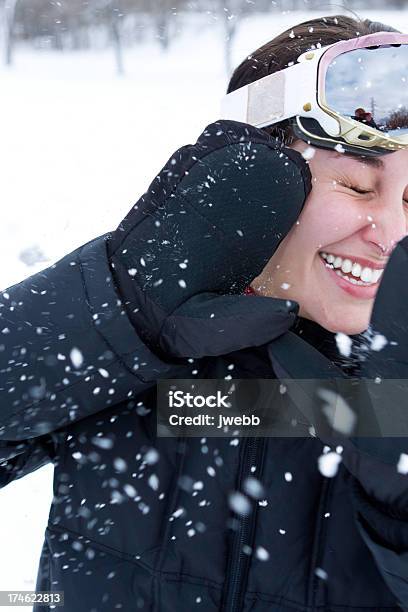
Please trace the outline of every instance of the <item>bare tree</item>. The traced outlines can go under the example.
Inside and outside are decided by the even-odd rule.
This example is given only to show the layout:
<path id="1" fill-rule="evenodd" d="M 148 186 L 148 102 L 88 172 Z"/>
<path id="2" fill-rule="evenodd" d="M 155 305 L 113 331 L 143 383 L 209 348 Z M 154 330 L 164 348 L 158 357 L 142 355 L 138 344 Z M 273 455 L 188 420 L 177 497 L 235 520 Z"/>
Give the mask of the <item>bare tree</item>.
<path id="1" fill-rule="evenodd" d="M 250 6 L 247 0 L 217 0 L 219 14 L 220 14 L 223 25 L 224 35 L 224 58 L 226 71 L 229 76 L 232 70 L 232 51 L 234 40 L 236 36 L 240 22 L 244 14 L 250 11 Z"/>
<path id="2" fill-rule="evenodd" d="M 386 120 L 386 126 L 388 130 L 404 129 L 408 128 L 408 108 L 404 106 L 400 108 L 390 113 L 390 114 Z"/>
<path id="3" fill-rule="evenodd" d="M 146 6 L 148 12 L 152 17 L 155 34 L 163 51 L 167 51 L 172 39 L 172 33 L 174 30 L 172 26 L 173 17 L 177 15 L 179 11 L 187 6 L 190 10 L 192 3 L 187 0 L 149 0 Z"/>
<path id="4" fill-rule="evenodd" d="M 44 43 L 56 49 L 79 48 L 89 46 L 89 35 L 96 19 L 89 6 L 95 2 L 86 0 L 60 0 L 51 2 L 47 0 L 19 0 L 16 15 L 16 23 L 18 27 L 18 37 L 23 40 Z"/>
<path id="5" fill-rule="evenodd" d="M 4 60 L 6 65 L 11 66 L 13 58 L 14 36 L 16 9 L 18 0 L 3 0 L 2 12 L 3 14 L 3 24 L 4 46 Z"/>
<path id="6" fill-rule="evenodd" d="M 172 4 L 172 0 L 151 0 L 150 5 L 151 5 L 150 9 L 152 14 L 156 36 L 163 51 L 167 51 L 170 42 L 169 27 L 170 27 L 169 18 L 171 14 L 170 12 Z"/>
<path id="7" fill-rule="evenodd" d="M 321 2 L 328 6 L 327 0 L 0 0 L 0 20 L 3 32 L 3 58 L 9 66 L 13 58 L 13 48 L 18 40 L 24 40 L 42 48 L 51 46 L 56 49 L 72 49 L 87 48 L 96 43 L 109 45 L 114 53 L 115 63 L 118 74 L 124 74 L 124 50 L 126 45 L 134 44 L 148 36 L 155 37 L 164 52 L 168 49 L 178 30 L 179 18 L 175 18 L 184 10 L 194 13 L 211 14 L 213 19 L 219 24 L 223 39 L 225 68 L 229 75 L 232 70 L 233 48 L 242 19 L 249 14 L 274 13 L 284 10 L 299 8 L 308 9 L 321 6 Z M 348 8 L 358 5 L 378 4 L 382 0 L 348 0 Z M 390 0 L 389 6 L 395 6 L 401 9 L 408 4 L 408 0 Z"/>
<path id="8" fill-rule="evenodd" d="M 121 26 L 122 18 L 124 14 L 122 11 L 122 4 L 121 0 L 94 0 L 91 4 L 91 8 L 93 16 L 93 22 L 99 24 L 104 24 L 108 30 L 108 34 L 114 53 L 116 69 L 118 75 L 123 75 L 124 73 L 123 47 Z"/>
<path id="9" fill-rule="evenodd" d="M 110 29 L 114 52 L 117 74 L 119 75 L 123 75 L 124 71 L 123 50 L 121 34 L 121 19 L 123 15 L 120 10 L 118 0 L 110 0 L 108 6 L 108 21 Z"/>

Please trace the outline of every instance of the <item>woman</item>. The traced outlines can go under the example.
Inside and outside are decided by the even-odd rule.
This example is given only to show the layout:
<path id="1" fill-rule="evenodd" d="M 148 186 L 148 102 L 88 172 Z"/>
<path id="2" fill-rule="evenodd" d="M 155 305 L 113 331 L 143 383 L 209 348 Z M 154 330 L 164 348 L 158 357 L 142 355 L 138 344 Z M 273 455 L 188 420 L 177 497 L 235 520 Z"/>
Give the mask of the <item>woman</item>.
<path id="1" fill-rule="evenodd" d="M 156 380 L 166 378 L 274 378 L 313 372 L 355 372 L 358 366 L 337 349 L 336 333 L 351 334 L 359 347 L 360 333 L 386 313 L 391 321 L 405 316 L 403 282 L 406 247 L 406 226 L 408 183 L 405 172 L 408 150 L 373 158 L 317 148 L 310 160 L 310 145 L 293 137 L 287 124 L 261 130 L 244 123 L 220 121 L 208 126 L 196 143 L 177 150 L 116 231 L 88 243 L 47 270 L 5 291 L 2 297 L 1 435 L 1 482 L 3 486 L 52 460 L 55 466 L 54 495 L 39 568 L 37 591 L 64 591 L 66 611 L 99 612 L 103 610 L 208 611 L 373 610 L 408 609 L 408 497 L 405 477 L 394 468 L 395 441 L 369 439 L 364 448 L 344 440 L 344 447 L 331 450 L 314 434 L 301 412 L 276 411 L 276 429 L 267 437 L 156 437 Z M 389 28 L 381 24 L 338 16 L 309 21 L 290 30 L 248 57 L 232 76 L 230 91 L 278 70 L 317 43 L 324 45 Z M 369 376 L 379 364 L 369 356 L 360 370 Z M 396 253 L 380 285 L 380 274 L 392 252 Z M 327 459 L 338 467 L 336 474 L 327 472 Z M 49 610 L 49 605 L 37 603 L 34 610 Z M 399 347 L 389 346 L 392 362 Z M 365 285 L 350 282 L 353 275 Z"/>

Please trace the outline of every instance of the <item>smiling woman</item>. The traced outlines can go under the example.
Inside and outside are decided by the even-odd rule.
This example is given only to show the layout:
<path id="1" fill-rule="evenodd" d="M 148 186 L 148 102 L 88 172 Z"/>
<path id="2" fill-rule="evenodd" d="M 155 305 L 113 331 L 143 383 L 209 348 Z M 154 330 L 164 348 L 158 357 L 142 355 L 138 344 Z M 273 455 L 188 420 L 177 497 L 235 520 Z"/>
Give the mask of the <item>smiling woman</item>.
<path id="1" fill-rule="evenodd" d="M 301 315 L 318 323 L 329 331 L 357 334 L 367 329 L 380 279 L 389 256 L 398 241 L 408 233 L 408 178 L 406 172 L 408 165 L 408 150 L 399 151 L 382 157 L 363 157 L 319 149 L 315 149 L 309 163 L 312 174 L 312 189 L 297 223 L 286 236 L 262 272 L 251 284 L 257 294 L 299 301 Z M 297 141 L 290 146 L 304 153 L 309 147 L 305 142 Z"/>
<path id="2" fill-rule="evenodd" d="M 64 593 L 64 612 L 159 612 L 313 612 L 378 612 L 408 610 L 408 462 L 406 397 L 401 403 L 400 381 L 408 378 L 408 249 L 406 208 L 408 151 L 403 139 L 378 131 L 364 109 L 352 119 L 321 113 L 293 91 L 295 106 L 283 95 L 281 74 L 268 95 L 255 83 L 250 96 L 238 92 L 235 102 L 257 101 L 244 121 L 221 119 L 207 126 L 195 142 L 176 150 L 116 229 L 85 244 L 45 270 L 0 293 L 0 488 L 51 461 L 55 465 L 54 493 L 35 590 Z M 304 63 L 289 67 L 315 88 L 317 46 L 347 40 L 353 51 L 365 43 L 372 61 L 376 57 L 371 33 L 389 29 L 381 24 L 340 16 L 319 18 L 292 28 L 248 57 L 233 75 L 229 90 L 270 75 L 305 52 Z M 313 147 L 301 125 L 263 123 L 282 117 L 286 107 L 292 118 L 314 111 L 329 130 L 338 119 L 340 144 L 329 132 L 313 134 Z M 161 435 L 157 384 L 162 378 L 165 399 L 174 398 L 187 379 L 192 416 L 174 402 L 165 435 Z M 220 394 L 219 411 L 210 423 L 219 435 L 199 430 L 207 400 Z M 399 58 L 400 39 L 386 31 L 380 39 Z M 239 422 L 230 411 L 230 392 L 239 400 Z M 201 411 L 194 433 L 187 430 L 197 412 Z M 375 383 L 372 402 L 364 383 Z M 37 604 L 35 612 L 48 612 L 49 605 Z M 183 431 L 168 430 L 182 420 Z M 388 379 L 399 379 L 393 386 L 380 384 Z M 261 118 L 262 129 L 250 122 Z"/>
<path id="3" fill-rule="evenodd" d="M 251 286 L 258 295 L 296 300 L 300 305 L 300 313 L 303 317 L 316 322 L 329 331 L 357 334 L 367 329 L 381 275 L 390 254 L 399 240 L 407 234 L 407 213 L 408 181 L 405 170 L 408 163 L 408 149 L 379 157 L 372 156 L 362 150 L 357 154 L 350 153 L 339 143 L 334 151 L 312 147 L 294 131 L 293 122 L 286 120 L 262 127 L 270 134 L 279 136 L 288 146 L 301 152 L 307 160 L 312 173 L 312 190 L 296 224 L 286 236 L 262 272 L 252 281 Z M 397 31 L 381 23 L 338 15 L 308 21 L 284 32 L 247 57 L 234 71 L 228 89 L 228 94 L 293 65 L 303 53 L 341 41 L 380 32 Z M 354 53 L 343 53 L 327 79 L 328 88 L 332 79 L 336 82 L 335 91 L 339 91 L 341 78 L 354 79 L 357 65 L 362 69 L 362 55 L 352 70 L 346 70 L 347 60 Z M 388 67 L 377 58 L 381 65 L 375 64 L 376 58 L 371 54 L 362 74 L 377 74 Z M 353 109 L 353 94 L 360 91 L 348 82 L 342 94 Z M 404 49 L 397 72 L 405 75 L 407 57 Z M 398 96 L 388 94 L 391 99 L 404 102 L 406 93 L 401 92 Z M 396 51 L 391 46 L 383 49 L 384 53 Z"/>
<path id="4" fill-rule="evenodd" d="M 327 477 L 338 476 L 318 499 L 319 510 L 331 524 L 313 523 L 323 530 L 325 543 L 314 549 L 319 565 L 315 572 L 321 580 L 309 581 L 308 608 L 362 610 L 408 609 L 408 469 L 400 466 L 408 457 L 405 394 L 401 421 L 395 383 L 383 388 L 378 386 L 384 379 L 407 379 L 407 305 L 408 231 L 408 154 L 406 135 L 407 75 L 407 36 L 397 39 L 386 33 L 381 54 L 374 55 L 382 34 L 361 53 L 357 50 L 363 46 L 359 38 L 396 30 L 381 23 L 338 15 L 311 20 L 289 29 L 250 54 L 236 69 L 230 81 L 224 105 L 226 118 L 246 119 L 303 156 L 311 172 L 311 190 L 297 220 L 263 268 L 246 289 L 245 294 L 297 302 L 300 313 L 289 334 L 268 345 L 267 354 L 284 384 L 291 379 L 317 379 L 347 376 L 375 379 L 377 403 L 358 408 L 352 404 L 353 427 L 340 409 L 343 398 L 337 394 L 324 407 L 325 414 L 313 420 L 313 432 L 337 451 L 321 455 L 321 473 Z M 350 51 L 350 65 L 346 53 L 330 63 L 332 71 L 326 98 L 318 91 L 324 82 L 323 68 L 308 69 L 308 62 L 316 61 L 327 46 L 353 38 L 341 48 Z M 341 435 L 338 446 L 322 434 L 331 414 L 349 424 L 333 428 L 354 435 L 352 443 Z M 358 547 L 363 540 L 378 568 L 372 572 Z M 388 600 L 373 592 L 384 581 L 398 600 Z M 359 533 L 355 538 L 346 512 L 352 505 Z M 345 488 L 340 485 L 342 470 L 336 471 L 340 461 L 350 477 Z M 304 504 L 312 492 L 309 479 L 298 502 Z M 392 134 L 400 139 L 393 153 L 387 151 Z M 377 423 L 393 422 L 393 438 Z M 294 499 L 286 507 L 287 512 L 296 512 Z M 295 589 L 286 588 L 298 605 Z M 294 454 L 294 446 L 286 450 L 288 459 Z M 309 465 L 306 450 L 302 466 Z M 293 200 L 287 199 L 285 205 L 290 209 Z M 301 340 L 312 346 L 307 351 Z M 302 416 L 307 415 L 300 400 Z M 347 587 L 341 581 L 347 575 Z M 294 571 L 288 577 L 293 583 Z"/>

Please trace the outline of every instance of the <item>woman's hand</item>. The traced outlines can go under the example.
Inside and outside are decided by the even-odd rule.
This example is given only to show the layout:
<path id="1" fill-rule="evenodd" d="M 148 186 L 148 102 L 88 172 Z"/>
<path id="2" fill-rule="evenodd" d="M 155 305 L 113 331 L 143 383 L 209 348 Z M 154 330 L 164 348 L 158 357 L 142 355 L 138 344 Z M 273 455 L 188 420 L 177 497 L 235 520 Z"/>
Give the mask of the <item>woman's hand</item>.
<path id="1" fill-rule="evenodd" d="M 263 131 L 246 124 L 229 121 L 219 121 L 207 127 L 194 145 L 188 145 L 176 151 L 109 240 L 108 252 L 120 293 L 124 298 L 129 315 L 138 332 L 149 345 L 168 354 L 185 357 L 222 354 L 250 346 L 263 344 L 287 330 L 294 322 L 299 306 L 293 301 L 241 295 L 244 289 L 262 270 L 298 217 L 311 187 L 310 170 L 299 152 L 284 147 Z"/>

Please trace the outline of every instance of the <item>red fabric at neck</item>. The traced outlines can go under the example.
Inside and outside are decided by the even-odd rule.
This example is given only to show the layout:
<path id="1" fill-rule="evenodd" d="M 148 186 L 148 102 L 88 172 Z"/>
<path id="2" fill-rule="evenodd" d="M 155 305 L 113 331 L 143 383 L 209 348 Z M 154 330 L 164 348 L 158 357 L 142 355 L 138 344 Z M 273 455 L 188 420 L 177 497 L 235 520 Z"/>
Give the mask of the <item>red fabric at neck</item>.
<path id="1" fill-rule="evenodd" d="M 249 286 L 245 288 L 244 293 L 244 294 L 251 295 L 256 295 L 256 293 L 251 286 Z"/>

